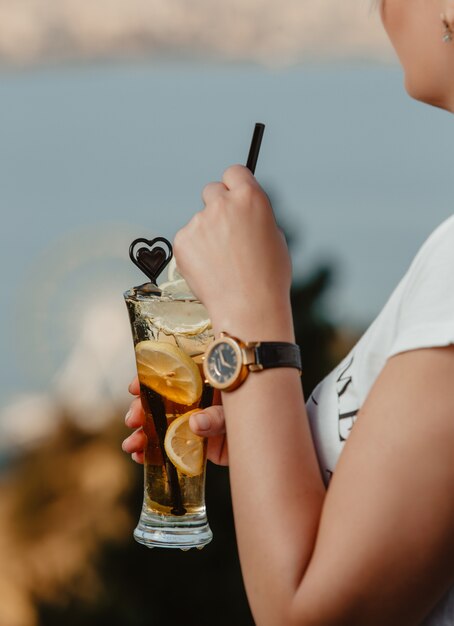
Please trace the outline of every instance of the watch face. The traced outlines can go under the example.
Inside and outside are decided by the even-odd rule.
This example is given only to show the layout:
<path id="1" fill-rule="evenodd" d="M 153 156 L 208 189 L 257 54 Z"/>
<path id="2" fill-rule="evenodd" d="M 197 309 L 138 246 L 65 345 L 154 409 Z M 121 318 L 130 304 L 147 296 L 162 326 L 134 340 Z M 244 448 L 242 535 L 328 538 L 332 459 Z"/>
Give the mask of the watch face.
<path id="1" fill-rule="evenodd" d="M 242 367 L 242 356 L 239 347 L 233 342 L 226 340 L 219 340 L 208 351 L 204 364 L 205 372 L 210 383 L 219 388 L 224 388 L 229 386 L 238 376 Z"/>

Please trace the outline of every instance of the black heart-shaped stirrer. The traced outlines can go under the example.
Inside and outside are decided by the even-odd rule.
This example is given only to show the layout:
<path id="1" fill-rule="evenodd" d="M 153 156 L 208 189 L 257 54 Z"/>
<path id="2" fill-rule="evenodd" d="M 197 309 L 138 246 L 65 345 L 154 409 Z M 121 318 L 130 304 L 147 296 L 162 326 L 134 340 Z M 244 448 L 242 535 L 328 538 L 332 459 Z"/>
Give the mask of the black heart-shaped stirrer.
<path id="1" fill-rule="evenodd" d="M 137 267 L 143 271 L 150 280 L 152 284 L 157 285 L 157 279 L 170 261 L 173 255 L 172 245 L 168 240 L 163 237 L 157 237 L 151 240 L 143 238 L 138 238 L 131 243 L 129 250 L 129 255 L 132 261 Z M 167 250 L 156 244 L 165 243 Z M 140 244 L 146 244 L 139 248 L 136 247 Z"/>

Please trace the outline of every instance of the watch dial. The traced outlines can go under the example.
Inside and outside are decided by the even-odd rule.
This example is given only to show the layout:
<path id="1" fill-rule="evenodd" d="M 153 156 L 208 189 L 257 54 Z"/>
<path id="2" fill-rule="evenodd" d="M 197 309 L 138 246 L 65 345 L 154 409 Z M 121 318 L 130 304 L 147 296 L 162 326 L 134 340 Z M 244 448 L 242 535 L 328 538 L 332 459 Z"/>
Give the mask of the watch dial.
<path id="1" fill-rule="evenodd" d="M 234 377 L 238 367 L 238 357 L 236 352 L 232 346 L 225 342 L 223 342 L 216 345 L 209 354 L 207 360 L 207 368 L 210 375 L 216 382 L 222 384 L 226 383 Z"/>

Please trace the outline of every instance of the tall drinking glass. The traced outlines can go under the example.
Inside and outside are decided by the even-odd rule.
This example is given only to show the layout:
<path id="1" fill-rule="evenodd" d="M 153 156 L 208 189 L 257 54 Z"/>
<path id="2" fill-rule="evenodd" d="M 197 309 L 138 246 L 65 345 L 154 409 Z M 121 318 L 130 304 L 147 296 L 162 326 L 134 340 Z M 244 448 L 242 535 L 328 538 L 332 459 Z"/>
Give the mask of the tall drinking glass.
<path id="1" fill-rule="evenodd" d="M 131 324 L 142 403 L 146 418 L 144 429 L 147 437 L 144 459 L 145 483 L 143 509 L 134 535 L 137 541 L 150 547 L 201 548 L 213 538 L 207 521 L 204 496 L 206 456 L 206 441 L 192 433 L 189 428 L 189 416 L 192 411 L 212 405 L 213 389 L 203 381 L 202 359 L 208 345 L 214 339 L 207 313 L 202 304 L 194 298 L 174 266 L 169 265 L 169 283 L 156 287 L 157 278 L 172 260 L 172 247 L 170 242 L 161 236 L 150 240 L 141 237 L 132 242 L 129 252 L 132 262 L 147 275 L 151 282 L 131 289 L 124 294 Z M 264 130 L 264 124 L 256 123 L 254 130 L 246 166 L 254 175 Z"/>
<path id="2" fill-rule="evenodd" d="M 134 536 L 137 541 L 149 547 L 201 548 L 212 540 L 212 534 L 207 520 L 204 495 L 205 487 L 206 441 L 190 432 L 188 421 L 190 411 L 212 405 L 212 388 L 203 382 L 202 357 L 213 336 L 206 309 L 185 289 L 179 294 L 178 281 L 161 292 L 151 283 L 132 288 L 124 294 L 131 324 L 142 403 L 146 419 L 144 429 L 148 440 L 144 453 L 144 498 L 142 511 Z"/>

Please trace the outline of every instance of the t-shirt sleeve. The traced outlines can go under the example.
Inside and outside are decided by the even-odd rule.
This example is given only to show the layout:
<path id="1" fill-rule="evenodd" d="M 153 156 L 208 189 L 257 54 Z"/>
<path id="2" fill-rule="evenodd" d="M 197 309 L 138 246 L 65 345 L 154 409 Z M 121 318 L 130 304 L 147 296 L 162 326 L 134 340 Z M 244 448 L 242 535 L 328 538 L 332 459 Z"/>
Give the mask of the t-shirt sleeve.
<path id="1" fill-rule="evenodd" d="M 388 357 L 398 353 L 419 348 L 440 347 L 454 344 L 454 215 L 439 227 L 426 242 L 415 259 L 410 269 L 407 283 L 403 292 L 399 310 L 394 339 Z"/>

